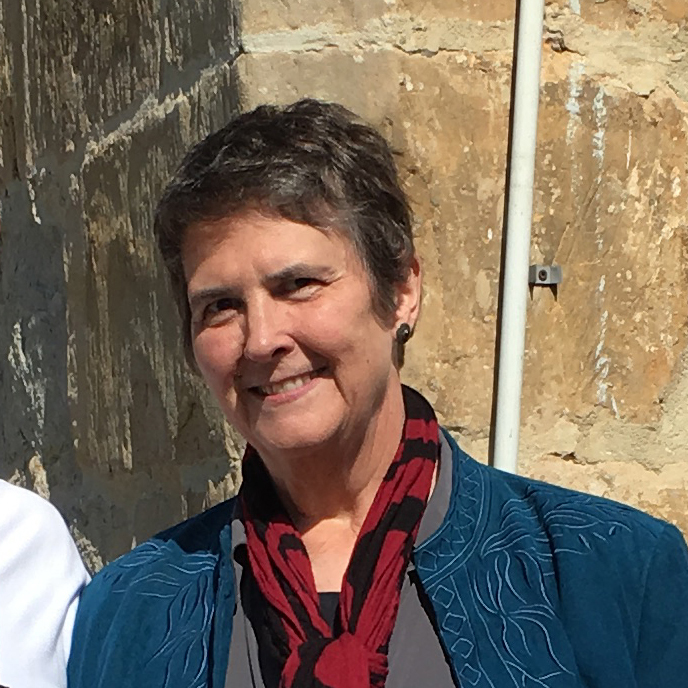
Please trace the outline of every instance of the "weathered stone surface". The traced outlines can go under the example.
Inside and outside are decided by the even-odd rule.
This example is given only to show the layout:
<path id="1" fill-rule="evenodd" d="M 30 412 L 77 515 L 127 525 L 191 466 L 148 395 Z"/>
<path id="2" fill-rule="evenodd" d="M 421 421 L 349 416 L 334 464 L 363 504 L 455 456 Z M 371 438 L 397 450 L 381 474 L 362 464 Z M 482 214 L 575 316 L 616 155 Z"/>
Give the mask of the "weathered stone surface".
<path id="1" fill-rule="evenodd" d="M 135 3 L 112 0 L 102 3 L 66 3 L 59 0 L 37 0 L 19 7 L 15 2 L 14 19 L 10 25 L 19 74 L 15 75 L 17 126 L 23 128 L 22 163 L 30 174 L 39 157 L 48 152 L 63 159 L 95 128 L 102 128 L 113 118 L 140 102 L 157 88 L 159 74 L 160 39 L 157 20 L 158 0 L 145 0 Z"/>
<path id="2" fill-rule="evenodd" d="M 348 26 L 338 27 L 330 23 L 301 24 L 294 28 L 269 28 L 261 31 L 262 23 L 245 21 L 242 41 L 245 51 L 251 54 L 283 52 L 287 53 L 312 52 L 330 49 L 337 49 L 349 54 L 362 51 L 397 50 L 405 53 L 431 56 L 439 52 L 457 51 L 464 52 L 488 52 L 510 49 L 513 36 L 513 25 L 508 22 L 492 22 L 480 23 L 458 18 L 446 18 L 440 21 L 428 21 L 406 12 L 376 16 L 368 20 L 360 29 Z"/>
<path id="3" fill-rule="evenodd" d="M 367 2 L 358 2 L 354 0 L 324 0 L 320 3 L 309 0 L 252 0 L 243 4 L 242 11 L 242 23 L 243 31 L 250 33 L 262 31 L 277 31 L 298 29 L 307 26 L 327 25 L 331 31 L 346 29 L 362 29 L 368 21 L 383 14 L 387 6 L 385 0 L 371 0 Z"/>
<path id="4" fill-rule="evenodd" d="M 514 20 L 515 4 L 512 0 L 496 0 L 487 4 L 476 0 L 372 0 L 364 2 L 333 0 L 318 2 L 311 0 L 251 0 L 244 3 L 243 28 L 246 33 L 291 30 L 319 26 L 326 28 L 332 33 L 339 31 L 365 31 L 374 21 L 384 17 L 386 21 L 395 16 L 403 16 L 416 21 L 415 31 L 427 32 L 427 22 L 445 19 L 454 20 L 468 20 L 480 22 L 494 22 Z"/>
<path id="5" fill-rule="evenodd" d="M 688 276 L 686 272 L 686 168 L 688 161 L 686 120 L 674 95 L 657 91 L 647 102 L 633 94 L 609 95 L 603 86 L 572 76 L 568 83 L 546 85 L 540 126 L 541 160 L 535 206 L 533 261 L 563 263 L 567 276 L 555 302 L 550 293 L 539 289 L 533 296 L 527 363 L 537 370 L 530 383 L 536 392 L 524 400 L 528 406 L 537 405 L 538 394 L 546 399 L 553 391 L 570 413 L 584 416 L 592 405 L 609 407 L 614 415 L 645 424 L 657 416 L 659 398 L 672 377 L 685 340 L 688 317 Z M 562 374 L 566 360 L 578 368 Z M 568 111 L 560 106 L 571 99 Z"/>
<path id="6" fill-rule="evenodd" d="M 584 3 L 576 13 L 565 3 L 551 3 L 546 9 L 545 32 L 546 39 L 555 50 L 569 52 L 582 57 L 586 75 L 596 78 L 608 85 L 628 89 L 640 95 L 648 95 L 660 85 L 668 85 L 685 101 L 688 97 L 688 71 L 686 65 L 688 46 L 688 7 L 684 1 L 684 16 L 677 21 L 663 21 L 657 12 L 650 12 L 637 3 Z M 603 7 L 608 7 L 615 19 L 608 20 L 606 11 Z M 577 3 L 572 1 L 570 5 L 578 8 Z"/>
<path id="7" fill-rule="evenodd" d="M 123 123 L 154 93 L 169 94 L 180 88 L 188 88 L 198 78 L 200 70 L 234 58 L 238 50 L 238 25 L 236 3 L 205 0 L 190 5 L 179 1 L 142 0 L 135 3 L 119 0 L 96 3 L 68 3 L 61 0 L 38 0 L 27 4 L 23 13 L 16 2 L 4 0 L 13 19 L 6 22 L 14 30 L 13 49 L 16 64 L 14 90 L 14 118 L 18 125 L 22 174 L 29 174 L 40 162 L 41 156 L 49 154 L 63 160 L 89 138 L 109 133 Z"/>
<path id="8" fill-rule="evenodd" d="M 238 441 L 182 359 L 180 327 L 152 236 L 152 211 L 162 188 L 188 147 L 208 132 L 220 127 L 237 108 L 238 90 L 231 61 L 225 63 L 198 42 L 202 22 L 218 24 L 206 39 L 222 43 L 220 34 L 234 22 L 235 9 L 228 3 L 213 14 L 200 13 L 189 27 L 179 7 L 166 6 L 169 30 L 178 38 L 173 55 L 177 73 L 167 72 L 167 85 L 159 86 L 160 50 L 148 50 L 144 24 L 157 36 L 159 17 L 141 7 L 119 8 L 133 16 L 116 16 L 121 26 L 113 28 L 103 6 L 81 7 L 89 40 L 101 40 L 100 52 L 72 50 L 69 69 L 81 58 L 80 86 L 73 99 L 57 87 L 64 48 L 84 30 L 64 3 L 55 2 L 50 17 L 45 2 L 13 17 L 33 26 L 36 12 L 52 27 L 64 28 L 63 42 L 42 43 L 35 54 L 11 66 L 11 80 L 27 86 L 26 120 L 8 120 L 4 131 L 25 148 L 25 161 L 40 160 L 41 164 L 4 179 L 0 263 L 0 351 L 5 362 L 0 368 L 0 476 L 31 487 L 52 500 L 67 518 L 90 566 L 96 568 L 157 531 L 235 492 Z M 41 121 L 59 104 L 68 119 L 73 112 L 87 113 L 83 129 L 71 129 L 57 117 L 45 128 Z M 228 33 L 223 49 L 230 58 L 238 50 L 235 33 Z M 83 138 L 74 147 L 59 148 L 60 136 Z M 44 78 L 29 89 L 41 59 L 45 61 Z M 22 33 L 12 33 L 15 53 Z"/>
<path id="9" fill-rule="evenodd" d="M 11 172 L 11 163 L 7 165 L 13 158 L 11 150 L 12 145 L 11 126 L 12 100 L 10 95 L 12 90 L 11 78 L 12 74 L 11 63 L 11 47 L 7 37 L 5 29 L 6 21 L 4 4 L 0 2 L 0 189 Z"/>
<path id="10" fill-rule="evenodd" d="M 509 63 L 496 58 L 488 62 L 464 55 L 439 55 L 435 58 L 410 58 L 403 65 L 404 80 L 401 86 L 398 124 L 405 135 L 404 149 L 409 153 L 402 166 L 418 219 L 418 247 L 425 264 L 425 292 L 421 324 L 408 353 L 408 377 L 427 390 L 447 426 L 471 428 L 471 432 L 484 432 L 489 423 L 492 364 L 495 331 L 500 250 L 500 232 L 508 119 Z M 445 105 L 441 108 L 435 106 L 438 96 Z"/>
<path id="11" fill-rule="evenodd" d="M 421 18 L 435 19 L 442 18 L 452 18 L 467 19 L 477 22 L 491 22 L 513 20 L 516 12 L 516 3 L 512 0 L 495 0 L 489 3 L 478 0 L 394 0 L 388 3 L 391 10 L 407 11 L 414 16 Z"/>
<path id="12" fill-rule="evenodd" d="M 588 24 L 594 24 L 603 28 L 614 29 L 621 29 L 632 28 L 645 19 L 655 20 L 663 20 L 680 23 L 688 20 L 688 7 L 685 0 L 631 0 L 627 2 L 622 2 L 615 0 L 592 1 L 582 0 L 546 0 L 547 10 L 579 16 Z"/>
<path id="13" fill-rule="evenodd" d="M 180 0 L 168 0 L 162 9 L 163 50 L 162 54 L 163 80 L 163 90 L 168 91 L 178 87 L 180 83 L 196 78 L 199 69 L 233 59 L 238 52 L 240 39 L 239 32 L 239 12 L 237 3 L 208 0 L 191 3 Z"/>
<path id="14" fill-rule="evenodd" d="M 262 102 L 289 102 L 308 95 L 333 100 L 338 100 L 367 119 L 384 126 L 384 119 L 393 108 L 398 96 L 399 86 L 397 78 L 378 80 L 375 89 L 344 87 L 347 83 L 372 83 L 380 73 L 395 75 L 399 72 L 399 55 L 389 51 L 383 51 L 352 55 L 335 50 L 308 54 L 277 53 L 248 59 L 240 58 L 236 64 L 241 84 L 242 104 L 247 108 Z"/>
<path id="15" fill-rule="evenodd" d="M 82 532 L 92 540 L 97 539 L 104 557 L 127 549 L 133 535 L 138 541 L 234 492 L 236 475 L 229 459 L 239 454 L 234 433 L 226 426 L 198 382 L 192 380 L 182 360 L 181 336 L 163 271 L 154 248 L 150 222 L 154 205 L 174 167 L 190 144 L 225 121 L 234 106 L 230 69 L 201 81 L 188 97 L 177 99 L 170 111 L 142 122 L 140 128 L 90 153 L 82 169 L 83 219 L 86 236 L 82 254 L 71 254 L 71 265 L 87 265 L 82 293 L 71 292 L 70 303 L 76 307 L 70 329 L 75 335 L 71 357 L 76 363 L 76 414 L 80 440 L 75 456 L 84 475 L 96 483 L 106 478 L 113 492 L 107 496 L 108 509 L 91 538 L 88 528 L 103 498 L 102 493 L 82 506 L 88 520 L 79 523 Z"/>

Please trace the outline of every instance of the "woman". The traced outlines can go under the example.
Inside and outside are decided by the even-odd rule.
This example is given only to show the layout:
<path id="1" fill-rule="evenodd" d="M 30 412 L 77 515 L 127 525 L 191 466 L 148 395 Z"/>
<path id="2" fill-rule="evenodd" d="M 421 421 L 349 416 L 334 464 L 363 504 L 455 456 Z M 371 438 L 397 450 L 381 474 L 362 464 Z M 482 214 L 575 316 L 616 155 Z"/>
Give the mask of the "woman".
<path id="1" fill-rule="evenodd" d="M 240 116 L 192 149 L 158 205 L 156 231 L 182 315 L 188 353 L 229 420 L 248 441 L 239 496 L 161 534 L 105 568 L 82 595 L 69 667 L 72 688 L 143 686 L 313 687 L 418 686 L 651 688 L 683 685 L 688 667 L 688 552 L 677 529 L 627 507 L 495 471 L 471 460 L 437 424 L 433 410 L 420 394 L 401 385 L 399 369 L 420 308 L 421 272 L 413 247 L 409 210 L 386 141 L 340 106 L 305 99 L 287 108 L 262 107 Z"/>

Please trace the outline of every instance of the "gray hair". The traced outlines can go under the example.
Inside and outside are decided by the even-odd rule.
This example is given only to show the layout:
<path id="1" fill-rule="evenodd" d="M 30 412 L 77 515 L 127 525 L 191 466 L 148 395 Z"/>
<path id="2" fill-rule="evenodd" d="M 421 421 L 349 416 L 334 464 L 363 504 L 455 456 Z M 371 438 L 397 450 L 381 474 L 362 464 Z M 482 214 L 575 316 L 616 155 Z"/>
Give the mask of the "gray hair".
<path id="1" fill-rule="evenodd" d="M 192 360 L 190 318 L 186 283 L 181 258 L 182 245 L 186 232 L 200 223 L 230 217 L 252 209 L 326 230 L 338 231 L 350 239 L 369 275 L 376 314 L 384 320 L 393 314 L 395 307 L 395 286 L 407 280 L 414 256 L 411 214 L 407 198 L 401 188 L 392 151 L 388 143 L 377 131 L 341 105 L 304 98 L 286 107 L 264 105 L 240 115 L 193 147 L 166 188 L 156 210 L 154 226 L 158 244 L 167 267 L 184 326 L 184 341 L 188 359 Z"/>

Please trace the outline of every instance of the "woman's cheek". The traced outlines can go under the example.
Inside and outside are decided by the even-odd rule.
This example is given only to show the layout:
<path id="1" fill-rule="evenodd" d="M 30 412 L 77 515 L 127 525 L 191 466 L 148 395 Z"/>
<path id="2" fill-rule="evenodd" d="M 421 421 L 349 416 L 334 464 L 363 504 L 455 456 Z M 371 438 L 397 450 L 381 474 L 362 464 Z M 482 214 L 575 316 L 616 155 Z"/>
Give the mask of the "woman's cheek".
<path id="1" fill-rule="evenodd" d="M 240 345 L 224 332 L 222 328 L 210 328 L 198 334 L 194 341 L 193 348 L 196 362 L 201 373 L 211 388 L 217 388 L 227 381 L 228 376 L 233 377 L 241 354 Z"/>

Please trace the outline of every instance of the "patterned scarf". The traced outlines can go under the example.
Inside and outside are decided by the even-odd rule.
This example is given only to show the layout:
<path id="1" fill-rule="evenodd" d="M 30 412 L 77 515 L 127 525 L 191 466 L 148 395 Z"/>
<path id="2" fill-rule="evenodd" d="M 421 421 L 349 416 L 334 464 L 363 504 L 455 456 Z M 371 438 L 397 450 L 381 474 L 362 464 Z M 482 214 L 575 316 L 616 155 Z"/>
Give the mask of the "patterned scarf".
<path id="1" fill-rule="evenodd" d="M 340 594 L 339 610 L 341 633 L 336 636 L 322 616 L 310 561 L 300 536 L 281 503 L 266 469 L 256 451 L 249 445 L 244 458 L 241 497 L 250 566 L 259 589 L 269 604 L 268 620 L 284 661 L 279 688 L 383 688 L 388 671 L 387 656 L 389 642 L 398 611 L 401 588 L 423 512 L 429 496 L 439 450 L 437 419 L 429 403 L 414 390 L 404 386 L 403 394 L 406 417 L 401 441 L 394 458 L 378 490 L 356 541 Z"/>

